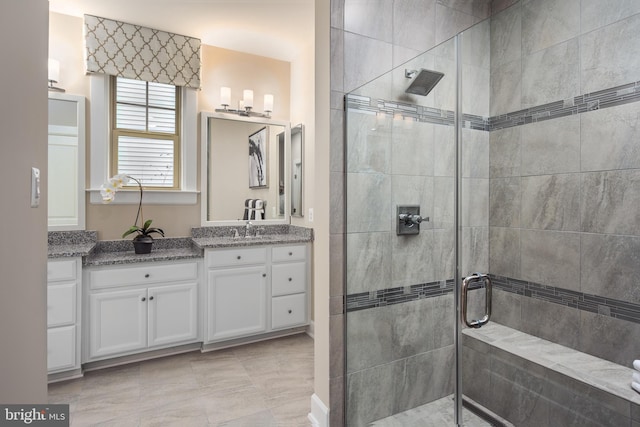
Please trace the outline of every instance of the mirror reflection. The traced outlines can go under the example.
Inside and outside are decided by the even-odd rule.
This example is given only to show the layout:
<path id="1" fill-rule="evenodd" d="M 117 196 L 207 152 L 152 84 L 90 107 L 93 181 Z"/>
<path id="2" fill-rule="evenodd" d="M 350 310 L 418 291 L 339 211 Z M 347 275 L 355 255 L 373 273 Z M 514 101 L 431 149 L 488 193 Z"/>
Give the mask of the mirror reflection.
<path id="1" fill-rule="evenodd" d="M 206 221 L 265 220 L 285 220 L 286 186 L 284 172 L 286 168 L 283 138 L 290 130 L 286 123 L 275 121 L 262 121 L 253 118 L 217 117 L 207 117 L 207 192 L 206 209 Z"/>
<path id="2" fill-rule="evenodd" d="M 291 187 L 292 191 L 291 204 L 291 216 L 303 217 L 302 196 L 302 191 L 303 185 L 302 181 L 303 173 L 303 163 L 304 129 L 302 124 L 300 124 L 291 128 Z"/>
<path id="3" fill-rule="evenodd" d="M 85 103 L 84 97 L 66 94 L 50 93 L 48 102 L 48 227 L 50 231 L 82 230 L 85 226 L 84 209 L 84 155 L 85 141 L 84 137 Z"/>

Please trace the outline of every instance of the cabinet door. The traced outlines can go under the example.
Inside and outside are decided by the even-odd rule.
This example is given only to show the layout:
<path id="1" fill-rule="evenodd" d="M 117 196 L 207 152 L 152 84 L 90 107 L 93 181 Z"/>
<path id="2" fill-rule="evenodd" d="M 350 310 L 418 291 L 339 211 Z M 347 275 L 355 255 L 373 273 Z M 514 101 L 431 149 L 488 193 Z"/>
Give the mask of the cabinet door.
<path id="1" fill-rule="evenodd" d="M 47 366 L 49 372 L 67 369 L 74 368 L 76 364 L 76 325 L 48 329 L 47 340 Z"/>
<path id="2" fill-rule="evenodd" d="M 149 346 L 155 346 L 197 340 L 197 284 L 193 283 L 148 288 L 149 332 Z"/>
<path id="3" fill-rule="evenodd" d="M 207 341 L 216 341 L 249 335 L 266 331 L 266 266 L 257 266 L 234 269 L 210 270 L 208 274 L 208 286 Z"/>
<path id="4" fill-rule="evenodd" d="M 147 289 L 142 289 L 124 291 L 108 292 L 90 295 L 90 345 L 89 354 L 90 358 L 116 354 L 145 348 L 147 344 Z"/>

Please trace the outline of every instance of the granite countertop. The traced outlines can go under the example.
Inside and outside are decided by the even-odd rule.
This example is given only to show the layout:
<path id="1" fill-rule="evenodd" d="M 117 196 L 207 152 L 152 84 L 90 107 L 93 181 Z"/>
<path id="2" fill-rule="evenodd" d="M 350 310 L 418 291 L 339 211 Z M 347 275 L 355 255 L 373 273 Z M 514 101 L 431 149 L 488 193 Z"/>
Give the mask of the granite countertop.
<path id="1" fill-rule="evenodd" d="M 48 258 L 75 257 L 84 257 L 89 255 L 93 250 L 97 243 L 97 231 L 58 231 L 58 232 L 48 232 Z"/>
<path id="2" fill-rule="evenodd" d="M 254 230 L 260 235 L 247 238 L 243 237 L 232 237 L 237 229 L 239 233 L 244 234 L 244 227 L 225 226 L 205 227 L 197 227 L 192 229 L 192 237 L 172 238 L 159 238 L 154 240 L 153 248 L 151 254 L 135 254 L 131 240 L 97 241 L 97 231 L 79 231 L 49 232 L 48 245 L 48 258 L 73 257 L 83 257 L 83 265 L 92 266 L 124 264 L 159 261 L 168 261 L 184 259 L 201 258 L 205 248 L 223 248 L 281 244 L 304 243 L 313 241 L 313 230 L 308 228 L 293 226 L 286 224 L 279 225 L 254 225 Z"/>
<path id="3" fill-rule="evenodd" d="M 214 227 L 201 227 L 192 229 L 192 241 L 200 248 L 217 248 L 240 247 L 255 246 L 271 244 L 280 244 L 305 243 L 313 241 L 313 230 L 306 228 L 288 225 L 272 225 L 260 226 L 254 224 L 254 230 L 260 231 L 259 236 L 252 236 L 248 238 L 242 237 L 233 237 L 236 229 L 240 234 L 244 233 L 243 227 L 226 226 Z"/>
<path id="4" fill-rule="evenodd" d="M 203 257 L 203 250 L 195 246 L 190 238 L 162 238 L 160 239 L 155 239 L 151 253 L 147 254 L 135 254 L 131 240 L 98 241 L 94 251 L 86 257 L 83 264 L 87 266 L 93 266 L 127 264 L 160 261 L 171 261 L 175 260 L 199 258 Z"/>

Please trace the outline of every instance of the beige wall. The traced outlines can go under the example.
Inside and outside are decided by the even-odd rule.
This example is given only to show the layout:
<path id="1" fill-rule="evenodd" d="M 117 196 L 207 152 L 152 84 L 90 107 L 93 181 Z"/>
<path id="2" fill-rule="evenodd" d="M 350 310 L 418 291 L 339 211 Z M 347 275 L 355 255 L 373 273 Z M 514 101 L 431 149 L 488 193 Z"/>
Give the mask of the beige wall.
<path id="1" fill-rule="evenodd" d="M 243 89 L 253 89 L 255 110 L 263 111 L 263 95 L 270 92 L 275 97 L 273 119 L 289 120 L 291 91 L 290 76 L 290 63 L 254 55 L 203 45 L 202 50 L 202 89 L 198 93 L 198 111 L 213 111 L 220 106 L 220 86 L 232 87 L 232 103 L 238 104 Z M 89 78 L 84 72 L 83 49 L 83 19 L 56 13 L 49 13 L 50 33 L 50 56 L 61 61 L 59 86 L 65 88 L 67 93 L 84 96 L 88 99 L 87 119 L 90 114 L 91 103 L 89 98 L 90 90 Z M 90 230 L 97 230 L 99 239 L 107 240 L 120 239 L 123 232 L 128 228 L 135 217 L 137 205 L 114 205 L 92 204 L 87 201 L 86 212 L 86 227 Z M 143 205 L 145 218 L 152 218 L 155 225 L 164 229 L 168 237 L 189 236 L 191 227 L 200 226 L 200 196 L 196 205 Z M 90 148 L 90 124 L 87 120 L 87 177 L 90 173 L 90 160 L 92 154 Z M 198 141 L 198 153 L 200 153 L 200 141 Z"/>
<path id="2" fill-rule="evenodd" d="M 47 22 L 48 2 L 44 0 L 9 0 L 0 3 L 0 54 L 4 60 L 1 81 L 2 102 L 0 106 L 0 178 L 3 183 L 0 211 L 0 234 L 2 238 L 0 250 L 0 402 L 4 404 L 47 403 L 46 342 L 46 323 L 47 201 L 46 187 L 47 165 Z M 42 175 L 42 199 L 38 208 L 30 208 L 31 167 L 38 167 Z"/>

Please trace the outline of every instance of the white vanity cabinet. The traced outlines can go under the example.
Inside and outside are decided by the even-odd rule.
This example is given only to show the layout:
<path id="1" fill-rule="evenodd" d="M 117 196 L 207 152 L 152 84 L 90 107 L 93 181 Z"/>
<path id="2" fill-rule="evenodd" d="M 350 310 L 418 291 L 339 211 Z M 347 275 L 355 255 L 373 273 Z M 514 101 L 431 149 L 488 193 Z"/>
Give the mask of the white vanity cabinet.
<path id="1" fill-rule="evenodd" d="M 89 325 L 86 338 L 85 361 L 92 361 L 196 342 L 199 340 L 198 315 L 198 262 L 194 261 L 180 262 L 151 262 L 131 265 L 88 267 L 85 274 L 89 285 L 87 300 L 88 311 L 87 316 Z"/>
<path id="2" fill-rule="evenodd" d="M 306 243 L 287 246 L 269 246 L 210 249 L 205 250 L 205 264 L 207 271 L 205 321 L 205 344 L 255 337 L 308 324 L 308 290 L 309 274 Z"/>
<path id="3" fill-rule="evenodd" d="M 82 262 L 80 257 L 59 259 L 49 259 L 47 269 L 47 366 L 50 379 L 68 376 L 67 373 L 73 376 L 80 374 L 81 362 L 80 342 L 81 332 L 81 274 Z"/>

